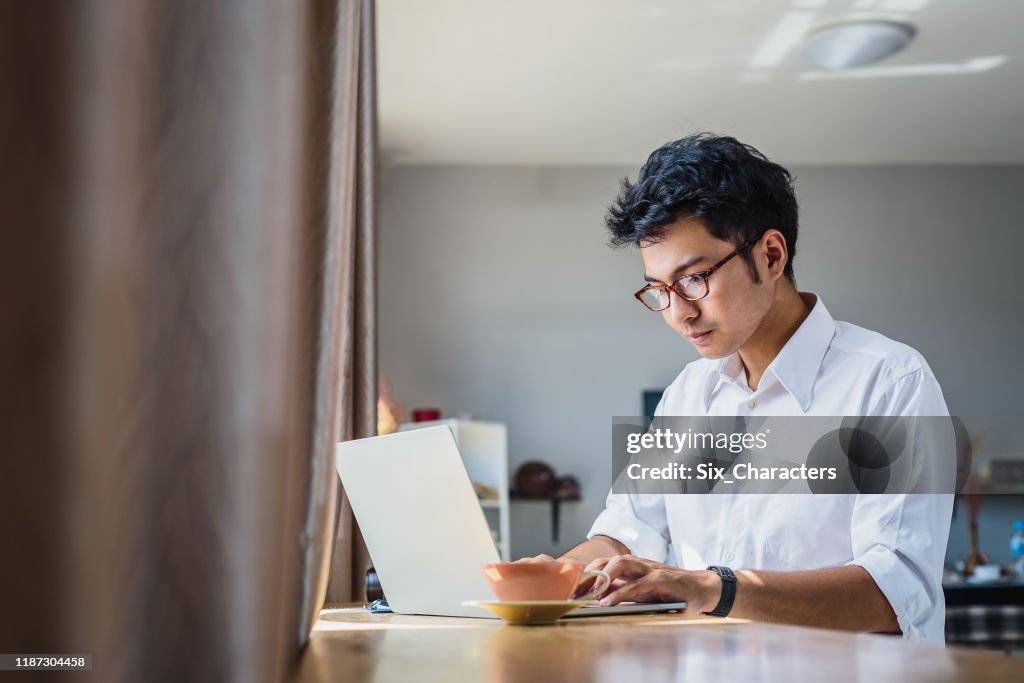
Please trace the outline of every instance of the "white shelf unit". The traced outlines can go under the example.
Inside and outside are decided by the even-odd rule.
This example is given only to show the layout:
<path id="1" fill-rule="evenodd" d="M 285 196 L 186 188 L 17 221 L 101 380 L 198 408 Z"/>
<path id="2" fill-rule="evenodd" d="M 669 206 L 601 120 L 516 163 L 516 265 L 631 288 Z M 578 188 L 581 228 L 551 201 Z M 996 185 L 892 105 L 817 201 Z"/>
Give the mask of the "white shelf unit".
<path id="1" fill-rule="evenodd" d="M 506 425 L 502 423 L 455 419 L 444 419 L 433 421 L 399 424 L 399 431 L 405 431 L 444 424 L 451 429 L 466 467 L 470 479 L 496 489 L 498 495 L 497 499 L 481 499 L 480 503 L 495 541 L 500 557 L 507 562 L 510 557 L 510 525 L 509 482 Z"/>

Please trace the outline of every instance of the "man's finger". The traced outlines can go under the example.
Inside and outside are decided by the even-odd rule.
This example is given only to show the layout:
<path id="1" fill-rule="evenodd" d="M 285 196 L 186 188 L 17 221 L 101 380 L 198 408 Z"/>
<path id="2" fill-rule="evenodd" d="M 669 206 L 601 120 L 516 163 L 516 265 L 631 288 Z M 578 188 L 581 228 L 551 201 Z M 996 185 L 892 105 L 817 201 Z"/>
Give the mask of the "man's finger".
<path id="1" fill-rule="evenodd" d="M 610 606 L 629 601 L 644 603 L 662 602 L 665 598 L 659 588 L 658 583 L 648 576 L 635 581 L 625 582 L 625 584 L 613 591 L 606 594 L 600 601 L 601 606 Z"/>
<path id="2" fill-rule="evenodd" d="M 628 555 L 620 555 L 610 559 L 603 569 L 610 575 L 612 579 L 620 578 L 631 579 L 637 579 L 645 575 L 651 571 L 651 567 L 634 556 Z"/>
<path id="3" fill-rule="evenodd" d="M 608 594 L 600 601 L 602 605 L 612 605 L 627 601 L 632 601 L 644 603 L 655 602 L 668 602 L 689 601 L 687 594 L 692 588 L 681 582 L 670 572 L 663 570 L 649 568 L 649 573 L 633 581 L 627 581 L 625 585 Z"/>
<path id="4" fill-rule="evenodd" d="M 602 596 L 598 596 L 599 598 L 610 594 L 618 590 L 627 585 L 628 585 L 628 581 L 621 579 L 614 579 L 609 585 L 609 586 L 604 592 Z"/>
<path id="5" fill-rule="evenodd" d="M 579 584 L 573 595 L 573 600 L 590 592 L 596 579 L 589 578 Z M 598 599 L 623 586 L 628 582 L 622 579 L 613 579 L 609 585 L 601 594 L 596 595 L 591 599 Z"/>
<path id="6" fill-rule="evenodd" d="M 646 593 L 647 589 L 643 584 L 643 579 L 635 582 L 629 582 L 615 590 L 608 593 L 599 601 L 601 606 L 611 606 L 616 605 L 622 602 L 630 601 L 643 602 L 644 600 L 640 599 L 641 595 Z"/>

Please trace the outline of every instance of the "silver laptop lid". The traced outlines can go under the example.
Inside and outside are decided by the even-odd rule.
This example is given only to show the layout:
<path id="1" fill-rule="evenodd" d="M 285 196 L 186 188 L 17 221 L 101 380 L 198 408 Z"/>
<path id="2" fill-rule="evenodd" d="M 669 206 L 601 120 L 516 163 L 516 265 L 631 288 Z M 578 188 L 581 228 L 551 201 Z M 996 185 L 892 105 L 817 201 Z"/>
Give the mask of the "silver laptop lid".
<path id="1" fill-rule="evenodd" d="M 338 443 L 336 449 L 336 466 L 391 610 L 401 613 L 480 617 L 491 616 L 482 610 L 461 605 L 462 601 L 494 599 L 483 577 L 481 565 L 500 561 L 483 513 L 450 429 L 445 425 Z"/>

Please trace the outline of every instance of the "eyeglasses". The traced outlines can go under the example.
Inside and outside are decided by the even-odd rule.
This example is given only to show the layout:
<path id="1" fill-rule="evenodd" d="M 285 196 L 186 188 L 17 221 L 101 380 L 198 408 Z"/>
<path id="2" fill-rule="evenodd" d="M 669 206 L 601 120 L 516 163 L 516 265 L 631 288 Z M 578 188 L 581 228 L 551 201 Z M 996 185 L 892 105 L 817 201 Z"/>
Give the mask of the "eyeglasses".
<path id="1" fill-rule="evenodd" d="M 757 242 L 764 233 L 746 242 L 707 270 L 695 273 L 684 275 L 669 286 L 649 284 L 633 295 L 648 309 L 655 312 L 665 310 L 670 306 L 671 300 L 670 289 L 683 299 L 690 301 L 695 301 L 706 297 L 710 291 L 709 280 L 710 276 L 722 267 L 731 259 Z"/>

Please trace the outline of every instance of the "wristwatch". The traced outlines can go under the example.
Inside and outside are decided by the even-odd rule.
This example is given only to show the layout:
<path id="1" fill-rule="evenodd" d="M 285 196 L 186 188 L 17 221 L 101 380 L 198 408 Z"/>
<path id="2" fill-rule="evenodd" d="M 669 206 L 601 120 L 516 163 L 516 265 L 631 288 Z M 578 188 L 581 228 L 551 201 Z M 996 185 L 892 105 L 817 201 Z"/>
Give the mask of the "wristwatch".
<path id="1" fill-rule="evenodd" d="M 723 617 L 728 615 L 732 608 L 735 599 L 737 580 L 735 575 L 730 568 L 722 566 L 709 566 L 707 569 L 716 573 L 721 577 L 722 583 L 722 592 L 720 600 L 714 610 L 705 614 Z"/>

